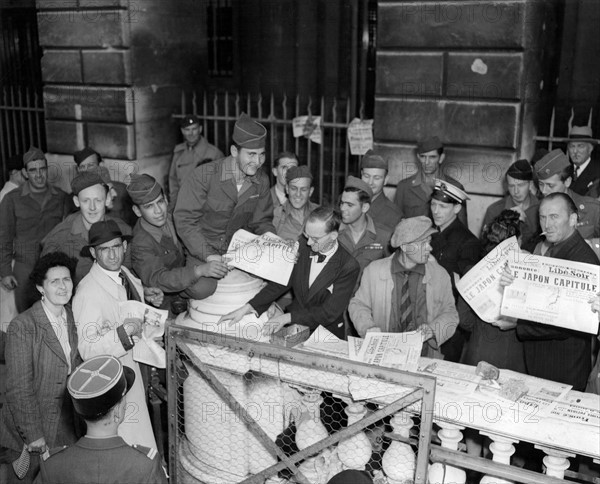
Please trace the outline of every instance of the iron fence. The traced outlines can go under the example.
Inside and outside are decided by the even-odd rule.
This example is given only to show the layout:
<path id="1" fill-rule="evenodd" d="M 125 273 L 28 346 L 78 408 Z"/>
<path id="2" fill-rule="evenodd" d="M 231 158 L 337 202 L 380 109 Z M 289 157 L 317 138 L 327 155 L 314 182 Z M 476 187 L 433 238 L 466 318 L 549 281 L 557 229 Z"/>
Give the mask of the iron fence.
<path id="1" fill-rule="evenodd" d="M 347 127 L 352 119 L 351 99 L 311 98 L 304 99 L 300 96 L 276 98 L 272 95 L 268 97 L 226 92 L 208 93 L 190 93 L 182 91 L 180 113 L 172 116 L 178 120 L 188 115 L 196 115 L 201 121 L 205 137 L 225 153 L 229 152 L 234 124 L 243 111 L 266 126 L 269 133 L 267 148 L 267 166 L 281 151 L 291 151 L 297 154 L 301 163 L 309 165 L 313 174 L 317 203 L 333 203 L 345 180 L 349 174 L 356 174 L 358 170 L 359 156 L 351 155 L 347 139 Z M 305 115 L 312 117 L 321 116 L 321 144 L 317 144 L 306 137 L 293 137 L 293 119 Z"/>

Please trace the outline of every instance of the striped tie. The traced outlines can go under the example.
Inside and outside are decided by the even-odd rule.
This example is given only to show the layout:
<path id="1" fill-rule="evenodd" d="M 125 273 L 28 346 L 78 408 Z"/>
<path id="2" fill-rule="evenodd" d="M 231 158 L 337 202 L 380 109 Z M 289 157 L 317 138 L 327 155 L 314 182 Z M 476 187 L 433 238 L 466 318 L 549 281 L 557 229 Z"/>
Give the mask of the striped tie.
<path id="1" fill-rule="evenodd" d="M 403 276 L 404 278 L 402 284 L 401 290 L 400 311 L 400 324 L 401 332 L 406 331 L 412 322 L 412 306 L 410 298 L 409 289 L 409 274 L 405 272 Z"/>

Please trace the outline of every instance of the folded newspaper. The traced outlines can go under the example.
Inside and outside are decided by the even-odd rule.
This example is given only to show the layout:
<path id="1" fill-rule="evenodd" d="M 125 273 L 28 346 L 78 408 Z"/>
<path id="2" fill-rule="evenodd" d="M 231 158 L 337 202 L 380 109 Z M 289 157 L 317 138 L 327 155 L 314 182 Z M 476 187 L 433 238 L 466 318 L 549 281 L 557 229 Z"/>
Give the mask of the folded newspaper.
<path id="1" fill-rule="evenodd" d="M 224 257 L 229 265 L 264 279 L 283 285 L 287 285 L 289 281 L 293 268 L 298 256 L 299 243 L 287 241 L 270 232 L 258 236 L 240 228 L 234 234 Z"/>
<path id="2" fill-rule="evenodd" d="M 119 310 L 122 323 L 124 324 L 130 321 L 137 321 L 142 323 L 142 331 L 141 335 L 137 340 L 133 348 L 133 356 L 134 360 L 157 368 L 166 368 L 166 354 L 164 348 L 155 340 L 161 340 L 164 334 L 165 323 L 168 316 L 168 310 L 161 310 L 137 301 L 130 300 L 119 303 Z"/>

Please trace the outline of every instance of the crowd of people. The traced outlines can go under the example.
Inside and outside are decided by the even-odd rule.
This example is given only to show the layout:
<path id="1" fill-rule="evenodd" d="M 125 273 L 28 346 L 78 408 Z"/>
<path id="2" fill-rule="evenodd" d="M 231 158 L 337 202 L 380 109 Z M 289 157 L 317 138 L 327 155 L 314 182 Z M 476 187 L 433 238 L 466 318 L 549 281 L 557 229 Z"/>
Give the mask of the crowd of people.
<path id="1" fill-rule="evenodd" d="M 69 195 L 49 184 L 45 153 L 34 147 L 13 164 L 0 206 L 0 273 L 3 295 L 13 295 L 17 313 L 0 343 L 7 370 L 6 402 L 0 414 L 0 443 L 8 462 L 17 462 L 25 451 L 33 455 L 24 475 L 8 472 L 12 482 L 67 482 L 75 470 L 62 464 L 72 459 L 95 463 L 94 448 L 112 462 L 127 459 L 153 482 L 163 482 L 157 466 L 156 445 L 146 402 L 143 369 L 131 355 L 143 328 L 139 323 L 121 320 L 118 303 L 130 300 L 145 302 L 177 314 L 188 300 L 208 298 L 229 270 L 225 256 L 232 236 L 240 227 L 259 235 L 270 231 L 289 241 L 299 241 L 299 254 L 287 286 L 270 282 L 247 304 L 221 318 L 221 323 L 234 324 L 247 314 L 268 312 L 265 334 L 291 323 L 324 327 L 340 338 L 375 331 L 420 333 L 423 355 L 476 365 L 481 359 L 497 366 L 572 385 L 574 389 L 599 392 L 598 368 L 591 369 L 597 345 L 591 335 L 525 321 L 484 323 L 460 297 L 455 283 L 502 241 L 516 235 L 523 250 L 550 257 L 599 265 L 598 239 L 600 235 L 599 162 L 590 159 L 595 143 L 588 128 L 573 127 L 566 153 L 559 149 L 539 155 L 535 164 L 521 158 L 506 171 L 507 196 L 487 208 L 480 238 L 467 225 L 468 196 L 461 183 L 444 173 L 444 146 L 436 135 L 420 141 L 416 149 L 417 173 L 399 182 L 393 201 L 384 194 L 390 168 L 384 157 L 371 150 L 362 157 L 359 172 L 347 178 L 336 203 L 320 206 L 310 201 L 314 188 L 313 172 L 293 153 L 283 152 L 272 161 L 273 187 L 265 170 L 267 128 L 243 113 L 235 124 L 227 157 L 203 137 L 199 120 L 191 115 L 180 123 L 184 142 L 175 146 L 166 189 L 149 174 L 133 174 L 128 185 L 111 180 L 100 154 L 89 146 L 73 155 L 78 168 Z M 93 395 L 84 395 L 90 368 L 111 374 Z M 509 287 L 514 277 L 506 268 L 501 284 Z M 589 301 L 591 311 L 600 312 L 598 296 Z"/>

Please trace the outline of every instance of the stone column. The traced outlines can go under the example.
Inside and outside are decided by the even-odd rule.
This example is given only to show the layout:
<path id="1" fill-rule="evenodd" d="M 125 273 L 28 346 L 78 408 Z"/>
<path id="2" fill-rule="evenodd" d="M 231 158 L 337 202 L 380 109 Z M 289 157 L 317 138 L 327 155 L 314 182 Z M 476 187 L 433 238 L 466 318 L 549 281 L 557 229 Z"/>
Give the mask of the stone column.
<path id="1" fill-rule="evenodd" d="M 171 119 L 171 114 L 180 110 L 180 87 L 194 86 L 203 81 L 206 70 L 206 32 L 205 5 L 191 0 L 172 2 L 160 0 L 37 0 L 39 41 L 43 50 L 42 67 L 47 140 L 53 182 L 66 189 L 75 170 L 71 154 L 87 145 L 91 146 L 103 156 L 114 180 L 125 181 L 132 172 L 146 172 L 163 179 L 168 170 L 172 149 L 180 138 L 176 124 Z"/>
<path id="2" fill-rule="evenodd" d="M 501 2 L 486 0 L 476 2 L 456 0 L 428 1 L 386 1 L 379 4 L 378 15 L 376 85 L 374 133 L 377 147 L 389 158 L 391 180 L 397 181 L 416 173 L 414 148 L 418 139 L 437 134 L 445 145 L 447 173 L 460 181 L 472 196 L 469 205 L 469 226 L 477 234 L 486 207 L 504 193 L 503 178 L 509 164 L 521 157 L 530 158 L 534 150 L 533 138 L 536 128 L 536 115 L 542 102 L 551 91 L 555 79 L 544 79 L 542 64 L 552 61 L 545 45 L 556 34 L 554 1 L 509 0 Z"/>

